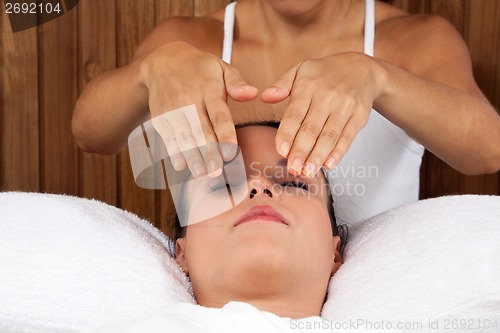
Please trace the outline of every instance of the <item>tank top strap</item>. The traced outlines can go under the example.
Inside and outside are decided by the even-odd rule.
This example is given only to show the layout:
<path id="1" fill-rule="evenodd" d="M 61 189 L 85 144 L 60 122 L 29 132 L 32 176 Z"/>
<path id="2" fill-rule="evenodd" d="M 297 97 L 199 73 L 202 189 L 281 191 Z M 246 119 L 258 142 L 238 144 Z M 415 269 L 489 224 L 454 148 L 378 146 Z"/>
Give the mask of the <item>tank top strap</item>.
<path id="1" fill-rule="evenodd" d="M 366 0 L 365 15 L 364 38 L 364 53 L 370 56 L 374 56 L 374 52 L 375 30 L 375 0 Z"/>
<path id="2" fill-rule="evenodd" d="M 224 24 L 224 35 L 222 55 L 222 60 L 227 63 L 231 63 L 232 50 L 233 42 L 234 31 L 235 17 L 235 10 L 236 2 L 232 2 L 227 5 L 225 9 Z"/>

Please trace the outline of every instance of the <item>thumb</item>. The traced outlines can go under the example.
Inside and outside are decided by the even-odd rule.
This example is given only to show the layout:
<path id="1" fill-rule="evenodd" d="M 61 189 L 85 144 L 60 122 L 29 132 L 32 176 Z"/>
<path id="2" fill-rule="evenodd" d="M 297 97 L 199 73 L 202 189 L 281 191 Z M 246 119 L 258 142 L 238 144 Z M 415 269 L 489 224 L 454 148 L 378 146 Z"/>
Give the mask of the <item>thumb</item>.
<path id="1" fill-rule="evenodd" d="M 222 67 L 224 80 L 226 91 L 229 96 L 235 100 L 240 102 L 244 102 L 252 100 L 258 95 L 258 89 L 255 87 L 250 85 L 245 81 L 242 78 L 238 70 L 234 67 L 221 61 Z"/>
<path id="2" fill-rule="evenodd" d="M 300 64 L 298 64 L 290 68 L 290 69 L 286 72 L 268 88 L 262 92 L 261 96 L 261 100 L 267 103 L 276 103 L 284 100 L 290 95 Z"/>

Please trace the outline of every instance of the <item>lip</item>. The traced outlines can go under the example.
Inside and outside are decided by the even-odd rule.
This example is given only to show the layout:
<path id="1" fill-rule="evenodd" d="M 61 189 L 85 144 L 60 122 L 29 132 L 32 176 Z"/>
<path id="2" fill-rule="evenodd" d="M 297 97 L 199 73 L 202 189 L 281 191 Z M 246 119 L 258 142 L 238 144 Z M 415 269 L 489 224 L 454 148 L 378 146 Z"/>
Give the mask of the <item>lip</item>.
<path id="1" fill-rule="evenodd" d="M 255 206 L 247 211 L 234 225 L 235 226 L 255 220 L 265 220 L 265 221 L 281 223 L 287 225 L 286 219 L 278 212 L 270 206 Z"/>

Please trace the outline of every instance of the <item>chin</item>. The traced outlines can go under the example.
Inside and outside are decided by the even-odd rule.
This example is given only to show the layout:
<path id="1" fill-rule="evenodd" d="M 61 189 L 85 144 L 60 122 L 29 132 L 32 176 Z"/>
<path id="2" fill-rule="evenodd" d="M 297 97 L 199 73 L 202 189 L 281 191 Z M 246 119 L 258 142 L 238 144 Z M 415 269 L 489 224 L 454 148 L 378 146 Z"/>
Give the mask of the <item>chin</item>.
<path id="1" fill-rule="evenodd" d="M 268 0 L 272 7 L 283 15 L 288 17 L 292 17 L 307 13 L 315 8 L 322 0 Z"/>
<path id="2" fill-rule="evenodd" d="M 228 262 L 222 278 L 228 286 L 232 285 L 243 294 L 256 295 L 263 293 L 272 292 L 285 287 L 289 277 L 297 274 L 291 268 L 295 266 L 290 262 L 293 256 L 288 253 L 275 251 L 272 253 L 259 250 L 254 250 L 246 255 L 239 254 L 235 256 L 233 262 Z"/>

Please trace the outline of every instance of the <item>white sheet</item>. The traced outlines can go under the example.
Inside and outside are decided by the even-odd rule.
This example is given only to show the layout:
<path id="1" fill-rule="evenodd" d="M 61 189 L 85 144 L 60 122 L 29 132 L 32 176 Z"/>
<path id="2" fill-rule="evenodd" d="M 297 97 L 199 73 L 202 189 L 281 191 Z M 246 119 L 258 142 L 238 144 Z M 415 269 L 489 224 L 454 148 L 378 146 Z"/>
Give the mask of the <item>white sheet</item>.
<path id="1" fill-rule="evenodd" d="M 176 332 L 189 333 L 210 332 L 219 333 L 250 332 L 273 332 L 277 333 L 286 332 L 341 332 L 334 329 L 335 323 L 322 319 L 318 316 L 297 320 L 279 317 L 271 313 L 262 311 L 247 303 L 237 302 L 230 302 L 220 309 L 208 308 L 187 303 L 172 304 L 142 319 L 107 325 L 95 331 L 94 333 L 153 333 Z"/>

